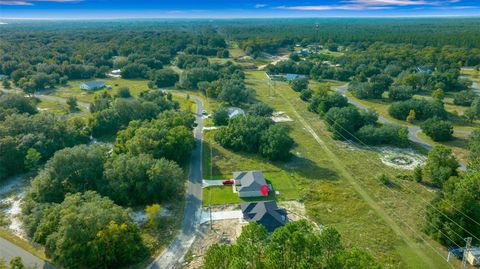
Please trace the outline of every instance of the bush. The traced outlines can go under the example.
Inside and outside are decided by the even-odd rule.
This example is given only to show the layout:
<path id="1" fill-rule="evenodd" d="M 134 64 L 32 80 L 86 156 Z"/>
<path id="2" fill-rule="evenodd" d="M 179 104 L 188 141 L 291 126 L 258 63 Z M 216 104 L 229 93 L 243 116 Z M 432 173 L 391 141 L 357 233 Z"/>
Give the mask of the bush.
<path id="1" fill-rule="evenodd" d="M 177 73 L 170 69 L 162 69 L 156 72 L 155 72 L 153 81 L 154 81 L 156 86 L 160 88 L 163 87 L 167 87 L 174 86 L 176 82 L 180 81 L 179 80 L 179 76 Z"/>
<path id="2" fill-rule="evenodd" d="M 389 93 L 388 95 L 389 99 L 396 101 L 402 101 L 407 100 L 412 98 L 415 93 L 415 92 L 411 86 L 400 85 L 396 85 L 391 87 L 390 88 Z"/>
<path id="3" fill-rule="evenodd" d="M 249 114 L 256 116 L 259 116 L 268 117 L 272 116 L 273 110 L 271 107 L 264 103 L 260 102 L 258 102 L 251 106 L 249 110 Z"/>
<path id="4" fill-rule="evenodd" d="M 309 105 L 309 110 L 317 113 L 322 114 L 327 113 L 331 108 L 336 107 L 344 107 L 348 106 L 348 99 L 342 95 L 338 93 L 335 93 L 331 94 L 317 94 L 313 96 L 311 101 Z"/>
<path id="5" fill-rule="evenodd" d="M 388 111 L 391 116 L 399 120 L 405 120 L 409 115 L 411 110 L 415 111 L 415 119 L 420 120 L 425 120 L 429 118 L 436 117 L 442 119 L 446 119 L 448 114 L 447 113 L 443 106 L 443 103 L 437 101 L 415 100 L 411 99 L 411 100 L 402 101 L 393 103 L 389 108 Z"/>
<path id="6" fill-rule="evenodd" d="M 131 97 L 131 95 L 130 91 L 128 87 L 123 87 L 119 88 L 116 94 L 116 96 L 123 98 L 127 98 Z"/>
<path id="7" fill-rule="evenodd" d="M 218 109 L 213 112 L 212 119 L 215 125 L 218 126 L 227 125 L 229 120 L 229 114 L 227 108 L 223 107 L 219 107 Z"/>
<path id="8" fill-rule="evenodd" d="M 360 140 L 366 144 L 371 145 L 391 145 L 404 146 L 408 145 L 409 141 L 408 136 L 408 131 L 406 127 L 402 127 L 393 125 L 383 125 L 379 127 L 372 125 L 366 125 L 358 129 L 357 136 Z"/>
<path id="9" fill-rule="evenodd" d="M 301 100 L 306 101 L 310 100 L 311 96 L 312 98 L 313 91 L 307 88 L 308 89 L 303 89 L 301 92 L 300 96 Z"/>
<path id="10" fill-rule="evenodd" d="M 476 98 L 476 93 L 470 90 L 465 90 L 467 91 L 461 91 L 457 93 L 455 93 L 453 98 L 453 102 L 455 105 L 464 106 L 470 106 L 475 98 Z"/>
<path id="11" fill-rule="evenodd" d="M 432 118 L 425 121 L 421 124 L 421 128 L 424 133 L 435 141 L 446 141 L 452 139 L 453 131 L 453 127 L 451 123 L 450 122 L 441 120 L 437 118 Z"/>
<path id="12" fill-rule="evenodd" d="M 346 139 L 351 138 L 356 131 L 363 125 L 362 117 L 357 108 L 353 107 L 345 107 L 341 108 L 337 107 L 332 107 L 325 115 L 325 119 L 328 124 L 328 129 L 333 133 L 333 137 L 337 139 Z"/>
<path id="13" fill-rule="evenodd" d="M 308 79 L 306 78 L 300 78 L 293 80 L 291 83 L 291 87 L 294 91 L 299 92 L 303 90 L 308 88 Z"/>

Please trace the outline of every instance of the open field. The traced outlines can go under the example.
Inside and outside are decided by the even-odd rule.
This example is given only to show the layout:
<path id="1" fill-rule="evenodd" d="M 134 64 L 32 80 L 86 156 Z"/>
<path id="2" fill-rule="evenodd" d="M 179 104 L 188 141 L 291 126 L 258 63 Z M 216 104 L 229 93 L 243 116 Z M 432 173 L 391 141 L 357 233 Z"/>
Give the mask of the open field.
<path id="1" fill-rule="evenodd" d="M 315 113 L 308 112 L 306 103 L 300 100 L 297 93 L 291 90 L 287 84 L 282 82 L 269 82 L 266 78 L 265 73 L 260 71 L 247 71 L 247 83 L 256 90 L 257 98 L 279 111 L 284 111 L 295 120 L 290 123 L 291 135 L 298 145 L 292 150 L 296 156 L 282 166 L 289 174 L 293 174 L 300 189 L 301 199 L 305 203 L 308 216 L 319 224 L 333 226 L 339 230 L 346 245 L 350 246 L 354 245 L 366 248 L 388 268 L 450 268 L 439 255 L 446 257 L 445 249 L 422 233 L 423 213 L 426 205 L 434 195 L 434 191 L 414 182 L 396 179 L 395 175 L 407 173 L 381 164 L 378 151 L 354 149 L 344 143 L 332 140 L 324 124 Z M 393 185 L 388 187 L 377 181 L 375 175 L 383 172 L 392 178 Z"/>
<path id="2" fill-rule="evenodd" d="M 37 109 L 41 112 L 51 112 L 56 114 L 63 115 L 67 113 L 70 113 L 66 104 L 50 100 L 42 99 L 40 99 L 40 101 L 37 105 Z"/>

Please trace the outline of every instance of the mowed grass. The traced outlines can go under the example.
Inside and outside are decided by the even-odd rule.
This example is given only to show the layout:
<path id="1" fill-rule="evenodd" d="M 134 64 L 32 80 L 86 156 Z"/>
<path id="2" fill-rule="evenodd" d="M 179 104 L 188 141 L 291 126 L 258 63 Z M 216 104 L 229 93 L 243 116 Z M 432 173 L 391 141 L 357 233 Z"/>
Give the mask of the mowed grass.
<path id="1" fill-rule="evenodd" d="M 37 105 L 37 109 L 41 112 L 49 112 L 57 114 L 62 115 L 69 113 L 68 106 L 64 103 L 59 102 L 50 100 L 43 99 L 39 99 L 40 101 Z"/>
<path id="2" fill-rule="evenodd" d="M 301 198 L 298 186 L 297 187 L 295 175 L 289 173 L 277 164 L 267 161 L 253 154 L 231 152 L 214 142 L 214 133 L 217 131 L 204 131 L 203 158 L 203 179 L 213 179 L 222 180 L 231 179 L 234 171 L 242 171 L 259 170 L 263 172 L 268 183 L 272 185 L 273 189 L 267 197 L 249 198 L 239 198 L 237 193 L 234 193 L 231 186 L 208 187 L 203 189 L 203 206 L 221 204 L 234 204 L 249 201 L 272 200 L 278 200 L 282 201 L 291 200 L 297 200 Z M 274 192 L 280 193 L 276 196 Z"/>
<path id="3" fill-rule="evenodd" d="M 48 95 L 54 96 L 66 99 L 69 97 L 74 96 L 76 97 L 78 101 L 89 103 L 93 102 L 94 97 L 95 93 L 103 91 L 107 91 L 113 95 L 115 95 L 119 88 L 124 87 L 128 87 L 130 91 L 133 96 L 137 96 L 141 91 L 148 89 L 148 80 L 144 80 L 140 79 L 138 80 L 115 78 L 108 78 L 106 79 L 96 79 L 99 81 L 103 81 L 107 85 L 113 86 L 111 90 L 101 89 L 94 91 L 87 91 L 80 89 L 80 84 L 84 82 L 90 80 L 72 80 L 65 86 L 61 86 L 55 89 L 48 93 Z"/>
<path id="4" fill-rule="evenodd" d="M 436 252 L 437 251 L 446 257 L 445 249 L 422 233 L 425 206 L 434 196 L 434 192 L 417 183 L 395 179 L 395 175 L 408 173 L 393 169 L 382 164 L 377 151 L 361 149 L 352 150 L 351 146 L 332 140 L 319 116 L 307 111 L 307 104 L 299 99 L 298 94 L 291 90 L 285 82 L 269 82 L 264 79 L 264 71 L 247 71 L 247 83 L 256 90 L 258 99 L 268 104 L 278 111 L 284 111 L 295 121 L 288 124 L 291 128 L 291 135 L 297 144 L 293 151 L 295 155 L 291 160 L 282 165 L 287 173 L 294 175 L 295 183 L 300 189 L 301 200 L 305 203 L 308 216 L 320 224 L 336 227 L 340 232 L 346 246 L 357 246 L 365 248 L 388 268 L 450 268 Z M 294 109 L 311 127 L 328 150 L 334 153 L 334 158 L 316 141 L 296 116 Z M 368 194 L 377 209 L 372 208 L 372 202 L 367 202 L 347 178 L 347 174 Z M 391 177 L 394 185 L 390 187 L 381 184 L 375 177 L 380 173 L 385 173 Z M 401 230 L 392 228 L 386 219 L 393 220 Z M 409 238 L 408 243 L 402 238 Z"/>

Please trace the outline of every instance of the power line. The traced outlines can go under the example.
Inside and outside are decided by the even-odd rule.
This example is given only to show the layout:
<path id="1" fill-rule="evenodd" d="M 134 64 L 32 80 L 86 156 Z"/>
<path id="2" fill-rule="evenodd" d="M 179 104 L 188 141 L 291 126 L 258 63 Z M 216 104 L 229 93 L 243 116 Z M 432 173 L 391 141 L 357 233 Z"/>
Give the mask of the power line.
<path id="1" fill-rule="evenodd" d="M 448 219 L 465 231 L 471 235 L 475 238 L 480 241 L 480 239 L 477 237 L 472 233 L 456 222 L 435 207 L 421 196 L 419 197 L 427 204 L 436 210 Z M 366 144 L 361 140 L 343 127 L 343 126 L 339 124 L 336 126 L 338 126 L 346 132 L 352 137 L 354 138 L 369 149 L 374 151 L 374 149 Z M 382 169 L 382 170 L 386 171 L 384 167 L 380 165 L 376 162 L 373 163 Z M 415 193 L 415 191 L 411 190 L 408 186 L 407 188 L 404 184 L 400 184 L 408 190 L 413 193 Z M 346 137 L 339 132 L 334 132 L 337 134 L 341 136 L 345 139 L 348 140 Z M 461 211 L 454 207 L 458 212 L 462 212 Z M 328 114 L 325 114 L 326 117 L 328 117 Z M 332 119 L 331 116 L 330 119 Z"/>

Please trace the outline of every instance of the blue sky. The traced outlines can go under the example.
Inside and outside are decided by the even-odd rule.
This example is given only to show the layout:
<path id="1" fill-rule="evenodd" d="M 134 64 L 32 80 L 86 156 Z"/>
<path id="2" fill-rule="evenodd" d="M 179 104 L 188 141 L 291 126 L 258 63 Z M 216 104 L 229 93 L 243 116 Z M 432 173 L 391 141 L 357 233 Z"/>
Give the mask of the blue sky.
<path id="1" fill-rule="evenodd" d="M 0 18 L 64 18 L 68 19 L 87 18 L 99 19 L 118 18 L 248 18 L 271 17 L 343 17 L 406 16 L 480 16 L 480 0 L 328 0 L 306 1 L 299 0 L 295 1 L 249 0 L 0 0 Z"/>

